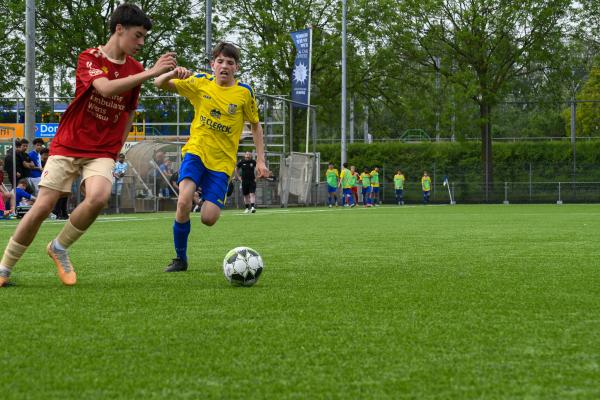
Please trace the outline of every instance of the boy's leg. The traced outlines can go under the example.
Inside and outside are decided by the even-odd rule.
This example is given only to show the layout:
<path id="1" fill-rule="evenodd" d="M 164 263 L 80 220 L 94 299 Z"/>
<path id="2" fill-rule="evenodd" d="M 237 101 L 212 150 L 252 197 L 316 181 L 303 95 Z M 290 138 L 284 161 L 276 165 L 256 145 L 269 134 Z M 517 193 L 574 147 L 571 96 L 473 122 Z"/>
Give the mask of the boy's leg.
<path id="1" fill-rule="evenodd" d="M 251 213 L 255 213 L 256 211 L 255 205 L 256 201 L 256 193 L 255 195 L 256 187 L 256 183 L 253 181 L 250 186 L 250 192 L 249 197 L 251 209 Z"/>
<path id="2" fill-rule="evenodd" d="M 191 206 L 197 188 L 196 184 L 192 179 L 186 178 L 179 183 L 179 194 L 175 219 L 173 227 L 173 237 L 176 257 L 172 262 L 165 270 L 165 272 L 179 272 L 186 271 L 188 266 L 187 261 L 187 250 L 188 238 L 191 230 L 190 215 Z"/>
<path id="3" fill-rule="evenodd" d="M 13 235 L 10 239 L 0 262 L 0 286 L 7 283 L 12 269 L 35 237 L 42 223 L 49 215 L 55 203 L 61 195 L 61 193 L 52 189 L 42 187 L 36 201 L 30 210 L 25 215 L 18 225 Z"/>
<path id="4" fill-rule="evenodd" d="M 105 176 L 95 175 L 88 177 L 84 180 L 86 195 L 83 201 L 74 209 L 69 218 L 55 239 L 50 242 L 47 247 L 48 254 L 54 261 L 58 271 L 59 277 L 64 285 L 74 285 L 76 282 L 76 275 L 69 257 L 67 249 L 81 237 L 92 224 L 100 213 L 106 206 L 110 197 L 112 189 L 112 182 Z"/>

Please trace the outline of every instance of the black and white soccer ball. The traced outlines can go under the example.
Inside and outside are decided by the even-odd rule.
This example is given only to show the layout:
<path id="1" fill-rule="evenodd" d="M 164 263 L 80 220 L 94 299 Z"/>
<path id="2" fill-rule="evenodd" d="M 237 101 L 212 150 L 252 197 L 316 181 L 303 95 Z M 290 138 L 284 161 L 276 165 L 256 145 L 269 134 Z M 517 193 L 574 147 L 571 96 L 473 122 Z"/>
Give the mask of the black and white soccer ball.
<path id="1" fill-rule="evenodd" d="M 251 286 L 255 284 L 262 273 L 264 266 L 263 261 L 258 252 L 248 247 L 236 247 L 228 252 L 225 257 L 223 263 L 223 269 L 225 277 L 233 286 Z"/>

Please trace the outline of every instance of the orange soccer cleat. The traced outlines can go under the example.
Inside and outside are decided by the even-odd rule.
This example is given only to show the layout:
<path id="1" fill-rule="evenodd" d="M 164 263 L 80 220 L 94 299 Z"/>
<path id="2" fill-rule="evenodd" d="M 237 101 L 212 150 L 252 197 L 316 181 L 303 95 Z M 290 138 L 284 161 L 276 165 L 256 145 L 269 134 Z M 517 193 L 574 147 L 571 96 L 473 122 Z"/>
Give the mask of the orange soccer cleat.
<path id="1" fill-rule="evenodd" d="M 67 250 L 60 250 L 56 249 L 55 244 L 55 239 L 49 243 L 47 247 L 47 251 L 48 255 L 52 258 L 57 268 L 58 274 L 60 279 L 64 285 L 71 286 L 76 284 L 76 274 L 71 263 Z"/>

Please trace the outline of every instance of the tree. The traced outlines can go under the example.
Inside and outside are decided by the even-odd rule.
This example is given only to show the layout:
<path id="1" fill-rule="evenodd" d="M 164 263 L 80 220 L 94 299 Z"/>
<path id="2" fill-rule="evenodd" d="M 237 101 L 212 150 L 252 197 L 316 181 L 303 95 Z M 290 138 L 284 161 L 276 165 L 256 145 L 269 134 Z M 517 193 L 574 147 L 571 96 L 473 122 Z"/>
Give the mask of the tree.
<path id="1" fill-rule="evenodd" d="M 38 29 L 37 42 L 39 71 L 47 75 L 53 71 L 62 70 L 73 71 L 76 65 L 78 55 L 87 48 L 105 43 L 110 35 L 108 21 L 113 11 L 121 2 L 114 0 L 48 0 L 38 3 L 37 14 L 37 24 Z M 145 66 L 149 66 L 165 51 L 176 51 L 181 64 L 191 67 L 200 63 L 204 58 L 204 49 L 198 43 L 204 43 L 204 15 L 194 11 L 198 8 L 197 2 L 188 0 L 172 1 L 143 0 L 135 3 L 147 12 L 153 22 L 153 27 L 141 52 L 135 57 Z M 61 95 L 73 95 L 72 78 L 72 73 L 62 72 Z M 151 85 L 147 85 L 147 89 L 154 90 Z"/>
<path id="2" fill-rule="evenodd" d="M 547 61 L 552 57 L 564 34 L 565 26 L 563 21 L 569 9 L 570 0 L 524 0 L 517 2 L 490 0 L 415 0 L 393 1 L 381 0 L 380 6 L 387 5 L 395 10 L 386 14 L 386 29 L 393 47 L 408 61 L 437 70 L 451 82 L 461 87 L 478 106 L 482 153 L 485 195 L 487 199 L 493 177 L 491 112 L 507 88 L 507 84 L 517 77 L 543 70 Z M 449 60 L 445 63 L 435 65 L 437 57 Z"/>
<path id="3" fill-rule="evenodd" d="M 3 43 L 0 47 L 0 93 L 17 93 L 20 80 L 24 73 L 25 64 L 24 60 L 25 44 L 22 38 L 24 35 L 24 28 L 23 17 L 25 10 L 25 1 L 6 0 L 0 3 L 0 43 Z"/>

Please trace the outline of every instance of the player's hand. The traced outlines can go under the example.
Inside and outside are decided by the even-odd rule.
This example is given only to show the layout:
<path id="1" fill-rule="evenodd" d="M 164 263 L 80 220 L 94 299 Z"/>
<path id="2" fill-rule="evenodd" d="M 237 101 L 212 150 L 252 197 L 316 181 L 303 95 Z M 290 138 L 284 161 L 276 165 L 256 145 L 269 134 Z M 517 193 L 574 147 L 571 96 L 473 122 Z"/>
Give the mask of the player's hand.
<path id="1" fill-rule="evenodd" d="M 167 52 L 160 57 L 151 69 L 153 76 L 157 77 L 176 68 L 177 65 L 175 57 L 176 53 L 172 52 Z"/>
<path id="2" fill-rule="evenodd" d="M 257 179 L 268 178 L 270 174 L 270 172 L 265 163 L 263 162 L 258 162 L 257 165 Z"/>
<path id="3" fill-rule="evenodd" d="M 173 77 L 181 80 L 189 78 L 194 73 L 184 67 L 176 67 L 172 72 L 174 76 Z"/>

